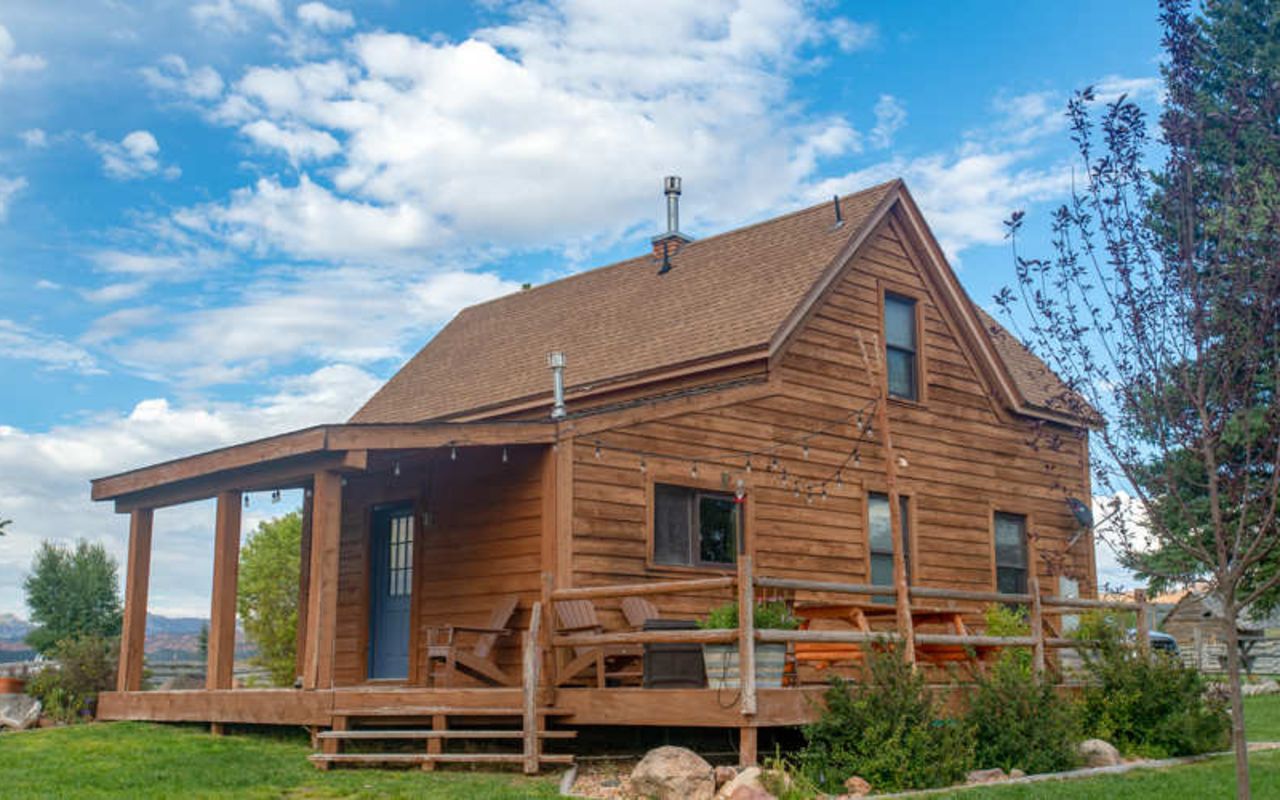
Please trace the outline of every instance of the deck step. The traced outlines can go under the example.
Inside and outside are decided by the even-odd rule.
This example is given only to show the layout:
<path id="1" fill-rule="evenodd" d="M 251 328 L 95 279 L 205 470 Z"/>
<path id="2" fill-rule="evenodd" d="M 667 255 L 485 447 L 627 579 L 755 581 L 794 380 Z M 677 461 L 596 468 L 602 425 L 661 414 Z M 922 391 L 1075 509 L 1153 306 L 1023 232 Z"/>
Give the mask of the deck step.
<path id="1" fill-rule="evenodd" d="M 315 765 L 346 764 L 415 764 L 438 763 L 478 763 L 483 764 L 524 763 L 526 757 L 522 754 L 509 753 L 497 754 L 477 754 L 445 753 L 436 754 L 396 753 L 386 754 L 313 754 L 308 758 Z M 537 758 L 541 764 L 572 764 L 574 757 L 569 754 L 542 754 Z"/>
<path id="2" fill-rule="evenodd" d="M 510 716 L 519 717 L 523 715 L 523 709 L 516 707 L 470 707 L 448 706 L 392 706 L 388 707 L 353 708 L 335 709 L 332 715 L 350 718 L 375 717 L 383 716 L 394 717 L 465 716 Z M 565 716 L 573 713 L 567 710 L 547 707 L 537 709 L 538 716 Z"/>
<path id="3" fill-rule="evenodd" d="M 439 731 L 414 729 L 410 730 L 388 729 L 359 729 L 361 730 L 324 731 L 317 734 L 318 739 L 356 740 L 417 739 L 502 739 L 519 740 L 524 738 L 524 732 L 518 729 L 504 730 L 447 730 Z M 538 731 L 538 737 L 545 739 L 571 739 L 577 737 L 577 731 L 570 730 Z"/>

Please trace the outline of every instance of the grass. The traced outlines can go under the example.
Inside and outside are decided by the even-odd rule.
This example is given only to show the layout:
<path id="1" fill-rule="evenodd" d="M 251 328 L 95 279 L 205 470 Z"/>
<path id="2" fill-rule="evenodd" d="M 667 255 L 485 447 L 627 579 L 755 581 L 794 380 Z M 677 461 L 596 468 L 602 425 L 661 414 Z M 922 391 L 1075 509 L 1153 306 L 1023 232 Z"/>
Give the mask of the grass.
<path id="1" fill-rule="evenodd" d="M 105 723 L 0 735 L 0 792 L 6 798 L 282 798 L 313 800 L 324 798 L 550 798 L 557 797 L 554 778 L 525 779 L 522 775 L 447 771 L 316 770 L 305 758 L 312 751 L 305 735 L 298 733 L 251 733 L 212 738 L 205 727 L 127 723 Z"/>
<path id="2" fill-rule="evenodd" d="M 1280 741 L 1280 695 L 1262 695 L 1245 698 L 1245 716 L 1247 738 L 1251 741 Z"/>

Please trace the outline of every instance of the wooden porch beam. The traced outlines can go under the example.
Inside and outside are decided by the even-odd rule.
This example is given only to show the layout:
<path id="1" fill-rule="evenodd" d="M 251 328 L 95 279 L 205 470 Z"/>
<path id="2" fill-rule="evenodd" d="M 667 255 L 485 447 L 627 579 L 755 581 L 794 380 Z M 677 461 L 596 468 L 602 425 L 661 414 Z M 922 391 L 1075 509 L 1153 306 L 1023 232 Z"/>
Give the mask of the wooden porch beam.
<path id="1" fill-rule="evenodd" d="M 123 692 L 139 691 L 141 687 L 144 661 L 144 651 L 153 519 L 152 508 L 136 509 L 131 513 L 122 632 L 117 680 L 117 690 Z"/>
<path id="2" fill-rule="evenodd" d="M 241 529 L 241 493 L 237 491 L 224 491 L 219 494 L 217 501 L 211 608 L 207 647 L 206 689 L 232 689 L 234 664 L 238 563 Z"/>
<path id="3" fill-rule="evenodd" d="M 159 508 L 213 498 L 223 491 L 235 490 L 247 492 L 308 487 L 316 470 L 327 469 L 349 472 L 359 472 L 367 469 L 367 451 L 329 452 L 293 457 L 277 462 L 211 474 L 174 484 L 170 484 L 116 498 L 115 507 L 117 512 L 127 512 L 136 507 Z"/>
<path id="4" fill-rule="evenodd" d="M 442 423 L 427 425 L 356 425 L 336 426 L 330 429 L 326 445 L 329 450 L 365 449 L 370 450 L 435 448 L 455 445 L 459 447 L 531 444 L 550 444 L 556 440 L 556 426 L 554 422 L 526 422 L 478 423 Z"/>
<path id="5" fill-rule="evenodd" d="M 327 689 L 332 687 L 334 672 L 342 499 L 342 478 L 339 473 L 325 470 L 314 475 L 311 519 L 312 536 L 307 618 L 305 670 L 303 676 L 303 689 Z"/>

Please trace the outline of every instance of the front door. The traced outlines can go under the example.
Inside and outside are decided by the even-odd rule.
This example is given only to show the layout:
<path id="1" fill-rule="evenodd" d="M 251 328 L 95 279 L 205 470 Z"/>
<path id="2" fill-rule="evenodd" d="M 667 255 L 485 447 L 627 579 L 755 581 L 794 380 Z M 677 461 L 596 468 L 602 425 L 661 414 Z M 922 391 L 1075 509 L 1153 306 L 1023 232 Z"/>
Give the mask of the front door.
<path id="1" fill-rule="evenodd" d="M 404 679 L 408 677 L 410 618 L 413 578 L 414 516 L 411 504 L 375 508 L 372 517 L 371 566 L 370 572 L 369 675 L 370 679 Z"/>

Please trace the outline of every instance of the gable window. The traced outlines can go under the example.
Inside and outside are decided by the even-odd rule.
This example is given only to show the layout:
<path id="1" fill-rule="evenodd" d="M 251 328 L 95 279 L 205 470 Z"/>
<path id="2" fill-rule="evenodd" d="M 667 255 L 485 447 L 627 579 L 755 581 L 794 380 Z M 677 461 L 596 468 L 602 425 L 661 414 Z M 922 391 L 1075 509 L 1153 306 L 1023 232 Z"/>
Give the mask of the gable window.
<path id="1" fill-rule="evenodd" d="M 1012 593 L 1021 594 L 1027 592 L 1028 552 L 1026 530 L 1026 517 L 1021 515 L 997 512 L 994 521 L 995 531 L 996 588 L 998 592 L 1008 594 Z"/>
<path id="2" fill-rule="evenodd" d="M 918 400 L 918 385 L 916 300 L 887 293 L 884 298 L 884 319 L 888 392 L 891 397 L 912 400 Z"/>
<path id="3" fill-rule="evenodd" d="M 657 484 L 654 488 L 654 561 L 659 564 L 685 566 L 729 566 L 736 562 L 737 543 L 735 533 L 738 524 L 739 506 L 733 494 L 707 491 L 673 485 Z"/>
<path id="4" fill-rule="evenodd" d="M 870 493 L 868 497 L 868 513 L 871 584 L 877 586 L 894 586 L 894 543 L 892 534 L 888 494 Z M 906 573 L 908 585 L 911 578 L 910 548 L 909 503 L 907 496 L 899 495 L 900 526 L 904 557 L 906 561 Z M 894 603 L 894 596 L 872 596 L 872 603 Z"/>

